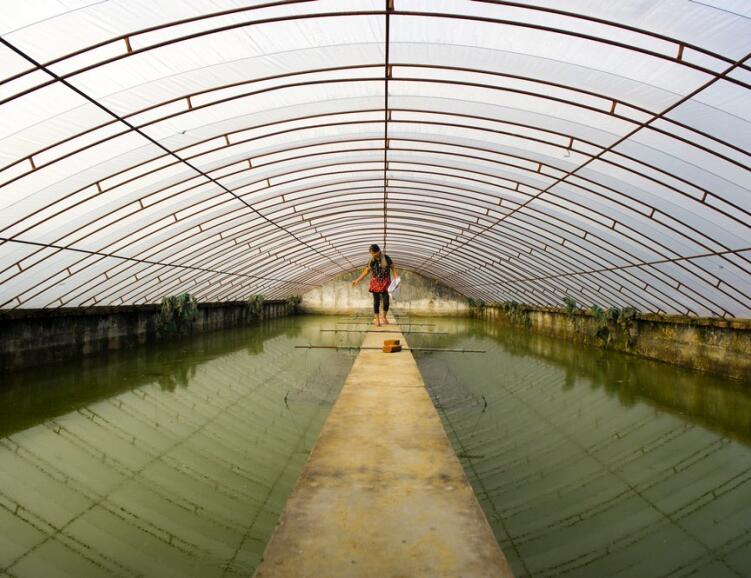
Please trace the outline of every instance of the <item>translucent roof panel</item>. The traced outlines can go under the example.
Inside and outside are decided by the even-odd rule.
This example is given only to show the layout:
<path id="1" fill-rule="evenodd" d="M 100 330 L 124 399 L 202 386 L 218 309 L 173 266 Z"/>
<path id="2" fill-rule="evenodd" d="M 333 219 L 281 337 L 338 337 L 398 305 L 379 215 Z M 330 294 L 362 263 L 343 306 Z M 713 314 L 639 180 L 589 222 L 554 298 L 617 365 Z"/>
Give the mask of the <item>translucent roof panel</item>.
<path id="1" fill-rule="evenodd" d="M 201 300 L 236 300 L 257 292 L 276 299 L 303 292 L 364 264 L 369 243 L 380 243 L 399 266 L 446 282 L 469 297 L 557 306 L 568 295 L 585 305 L 634 306 L 643 311 L 730 317 L 751 317 L 751 15 L 743 2 L 667 0 L 652 2 L 409 0 L 266 2 L 223 0 L 159 3 L 142 0 L 43 1 L 18 4 L 0 23 L 0 308 L 114 305 L 157 302 L 165 295 L 188 290 Z"/>

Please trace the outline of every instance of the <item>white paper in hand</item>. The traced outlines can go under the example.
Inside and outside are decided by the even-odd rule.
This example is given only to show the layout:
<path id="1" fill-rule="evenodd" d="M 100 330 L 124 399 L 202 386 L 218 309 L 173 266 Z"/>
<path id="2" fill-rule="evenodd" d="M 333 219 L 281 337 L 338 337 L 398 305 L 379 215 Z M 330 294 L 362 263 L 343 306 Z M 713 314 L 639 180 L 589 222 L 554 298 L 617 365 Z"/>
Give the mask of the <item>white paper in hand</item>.
<path id="1" fill-rule="evenodd" d="M 392 280 L 388 288 L 388 292 L 391 298 L 398 298 L 400 291 L 400 277 L 396 277 L 392 279 Z"/>

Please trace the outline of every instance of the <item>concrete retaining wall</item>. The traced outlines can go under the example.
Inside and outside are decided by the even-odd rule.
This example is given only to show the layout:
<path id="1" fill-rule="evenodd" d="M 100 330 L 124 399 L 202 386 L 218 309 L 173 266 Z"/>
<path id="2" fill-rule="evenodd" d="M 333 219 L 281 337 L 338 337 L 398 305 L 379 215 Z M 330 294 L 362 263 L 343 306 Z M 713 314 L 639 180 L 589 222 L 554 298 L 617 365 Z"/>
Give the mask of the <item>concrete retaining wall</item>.
<path id="1" fill-rule="evenodd" d="M 401 293 L 398 299 L 392 300 L 391 310 L 397 314 L 444 316 L 465 316 L 469 314 L 469 310 L 466 297 L 454 290 L 439 282 L 408 271 L 399 271 L 402 280 Z M 372 311 L 372 297 L 368 290 L 368 278 L 365 278 L 357 288 L 352 288 L 351 283 L 359 274 L 361 270 L 341 275 L 326 284 L 303 295 L 301 307 L 304 312 L 330 314 L 346 314 Z"/>
<path id="2" fill-rule="evenodd" d="M 525 327 L 531 331 L 645 357 L 737 379 L 751 381 L 751 320 L 704 319 L 674 316 L 642 315 L 638 318 L 619 323 L 599 321 L 587 313 L 579 312 L 569 315 L 559 310 L 530 309 L 509 314 L 500 307 L 491 306 L 473 310 L 474 314 L 499 323 Z"/>
<path id="3" fill-rule="evenodd" d="M 160 309 L 159 304 L 115 307 L 71 308 L 0 311 L 0 373 L 36 365 L 40 365 L 140 345 L 165 339 L 174 339 L 181 336 L 159 330 L 158 320 Z M 249 324 L 258 320 L 250 315 L 244 302 L 199 304 L 197 319 L 187 329 L 186 333 L 193 334 Z M 291 313 L 287 301 L 269 301 L 264 303 L 262 319 L 270 319 L 280 317 Z"/>

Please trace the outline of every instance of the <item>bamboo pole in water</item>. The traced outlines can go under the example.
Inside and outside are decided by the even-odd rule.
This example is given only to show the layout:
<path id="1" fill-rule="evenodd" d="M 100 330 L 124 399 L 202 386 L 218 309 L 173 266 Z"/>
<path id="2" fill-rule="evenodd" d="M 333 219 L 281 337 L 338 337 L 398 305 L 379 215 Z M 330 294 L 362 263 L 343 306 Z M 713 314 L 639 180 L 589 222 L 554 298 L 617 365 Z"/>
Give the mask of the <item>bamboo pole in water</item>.
<path id="1" fill-rule="evenodd" d="M 336 325 L 359 325 L 370 324 L 366 320 L 361 322 L 336 322 Z M 435 324 L 415 323 L 404 323 L 400 325 L 412 326 L 435 327 Z"/>
<path id="2" fill-rule="evenodd" d="M 367 332 L 370 333 L 392 333 L 415 334 L 442 335 L 448 335 L 449 333 L 445 332 L 423 331 L 405 331 L 395 330 L 391 331 L 387 330 L 371 330 L 333 329 L 320 329 L 321 332 L 336 332 L 359 333 Z"/>
<path id="3" fill-rule="evenodd" d="M 295 348 L 314 349 L 346 349 L 369 350 L 381 350 L 383 347 L 367 347 L 357 346 L 335 345 L 295 345 Z M 402 351 L 418 351 L 441 352 L 474 353 L 486 353 L 486 350 L 464 349 L 434 348 L 411 347 L 409 348 L 403 348 Z"/>

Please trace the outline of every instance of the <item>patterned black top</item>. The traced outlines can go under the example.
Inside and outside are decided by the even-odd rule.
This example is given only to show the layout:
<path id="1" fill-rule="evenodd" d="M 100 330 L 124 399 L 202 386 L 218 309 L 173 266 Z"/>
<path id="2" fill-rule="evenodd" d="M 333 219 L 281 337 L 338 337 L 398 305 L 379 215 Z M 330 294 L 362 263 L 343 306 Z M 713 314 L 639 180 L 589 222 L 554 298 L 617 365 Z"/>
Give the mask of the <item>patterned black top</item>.
<path id="1" fill-rule="evenodd" d="M 387 265 L 385 268 L 381 266 L 380 260 L 371 258 L 368 265 L 371 273 L 370 287 L 368 291 L 376 293 L 385 293 L 387 290 L 390 283 L 390 270 L 392 266 L 392 261 L 390 257 L 384 254 Z"/>

